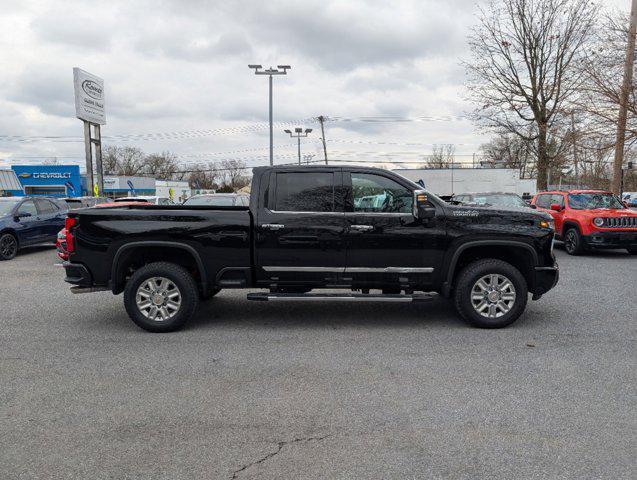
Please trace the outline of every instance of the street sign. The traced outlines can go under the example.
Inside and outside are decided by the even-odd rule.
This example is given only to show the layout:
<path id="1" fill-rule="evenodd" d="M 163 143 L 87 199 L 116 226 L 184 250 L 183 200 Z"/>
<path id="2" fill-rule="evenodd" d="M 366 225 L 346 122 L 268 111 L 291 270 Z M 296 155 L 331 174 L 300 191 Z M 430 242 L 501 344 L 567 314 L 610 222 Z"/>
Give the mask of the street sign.
<path id="1" fill-rule="evenodd" d="M 95 183 L 93 189 L 93 193 L 95 197 L 98 197 L 99 192 L 97 183 Z"/>
<path id="2" fill-rule="evenodd" d="M 85 71 L 76 67 L 73 70 L 74 81 L 75 101 L 76 117 L 82 120 L 95 124 L 102 125 L 106 124 L 106 120 L 104 104 L 104 80 Z"/>

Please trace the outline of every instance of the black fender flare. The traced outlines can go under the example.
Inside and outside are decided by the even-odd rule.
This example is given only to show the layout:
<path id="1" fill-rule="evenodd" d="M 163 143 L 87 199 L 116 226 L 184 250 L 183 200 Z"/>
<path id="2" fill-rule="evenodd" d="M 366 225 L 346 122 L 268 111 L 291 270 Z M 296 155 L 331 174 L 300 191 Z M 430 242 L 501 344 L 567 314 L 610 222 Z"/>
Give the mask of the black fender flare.
<path id="1" fill-rule="evenodd" d="M 188 251 L 192 255 L 196 262 L 200 272 L 202 292 L 205 296 L 208 290 L 207 273 L 203 262 L 199 254 L 195 248 L 190 245 L 181 242 L 161 241 L 137 241 L 124 244 L 117 250 L 114 256 L 111 271 L 111 288 L 114 293 L 119 293 L 119 283 L 117 280 L 119 277 L 119 265 L 120 257 L 128 250 L 139 247 L 159 247 L 176 248 Z"/>
<path id="2" fill-rule="evenodd" d="M 462 253 L 469 248 L 483 246 L 506 246 L 525 249 L 531 254 L 533 261 L 533 266 L 538 265 L 539 259 L 537 252 L 530 244 L 521 241 L 509 240 L 503 240 L 492 239 L 488 240 L 480 240 L 464 242 L 457 247 L 453 252 L 447 264 L 447 273 L 446 280 L 442 283 L 441 292 L 443 296 L 448 297 L 451 291 L 451 286 L 453 283 L 453 275 L 459 258 Z"/>
<path id="3" fill-rule="evenodd" d="M 563 235 L 568 228 L 575 228 L 581 236 L 582 230 L 578 222 L 572 220 L 568 220 L 563 222 L 562 227 L 562 233 L 561 237 L 563 238 Z"/>

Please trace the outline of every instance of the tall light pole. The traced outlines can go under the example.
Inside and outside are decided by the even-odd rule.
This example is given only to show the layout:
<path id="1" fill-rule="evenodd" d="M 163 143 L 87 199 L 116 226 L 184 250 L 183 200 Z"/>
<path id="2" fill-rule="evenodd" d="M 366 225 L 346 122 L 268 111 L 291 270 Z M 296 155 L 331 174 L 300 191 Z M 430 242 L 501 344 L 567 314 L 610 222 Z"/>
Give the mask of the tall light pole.
<path id="1" fill-rule="evenodd" d="M 303 137 L 307 137 L 312 131 L 311 127 L 304 130 L 300 127 L 295 127 L 294 133 L 287 129 L 283 131 L 289 134 L 291 138 L 297 138 L 298 142 L 298 160 L 300 166 L 301 164 L 301 160 L 300 139 Z"/>
<path id="2" fill-rule="evenodd" d="M 270 66 L 267 70 L 262 70 L 263 66 L 251 64 L 248 67 L 255 70 L 256 75 L 269 75 L 269 118 L 270 140 L 270 166 L 273 166 L 273 104 L 272 79 L 273 75 L 286 75 L 291 66 L 287 65 L 278 65 L 276 69 Z"/>

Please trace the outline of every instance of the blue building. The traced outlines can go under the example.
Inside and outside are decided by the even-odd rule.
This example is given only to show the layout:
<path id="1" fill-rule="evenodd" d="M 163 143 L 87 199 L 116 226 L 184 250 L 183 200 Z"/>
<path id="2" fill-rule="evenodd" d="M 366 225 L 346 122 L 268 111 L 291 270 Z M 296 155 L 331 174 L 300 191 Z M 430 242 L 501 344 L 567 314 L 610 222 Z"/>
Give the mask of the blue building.
<path id="1" fill-rule="evenodd" d="M 79 165 L 13 165 L 11 168 L 15 173 L 23 189 L 25 195 L 37 195 L 61 197 L 71 197 L 82 196 L 82 190 Z"/>

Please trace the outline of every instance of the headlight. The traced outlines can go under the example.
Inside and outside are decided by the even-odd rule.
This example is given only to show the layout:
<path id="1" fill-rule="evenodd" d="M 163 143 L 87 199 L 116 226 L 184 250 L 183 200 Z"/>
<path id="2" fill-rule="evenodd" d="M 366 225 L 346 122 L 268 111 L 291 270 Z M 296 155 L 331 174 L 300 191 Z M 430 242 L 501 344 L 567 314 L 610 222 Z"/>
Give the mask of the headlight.
<path id="1" fill-rule="evenodd" d="M 554 230 L 554 222 L 552 219 L 550 220 L 541 219 L 539 224 L 541 228 L 545 228 L 549 229 Z"/>
<path id="2" fill-rule="evenodd" d="M 604 224 L 604 219 L 599 217 L 597 217 L 593 219 L 593 224 L 597 227 L 602 227 Z"/>

